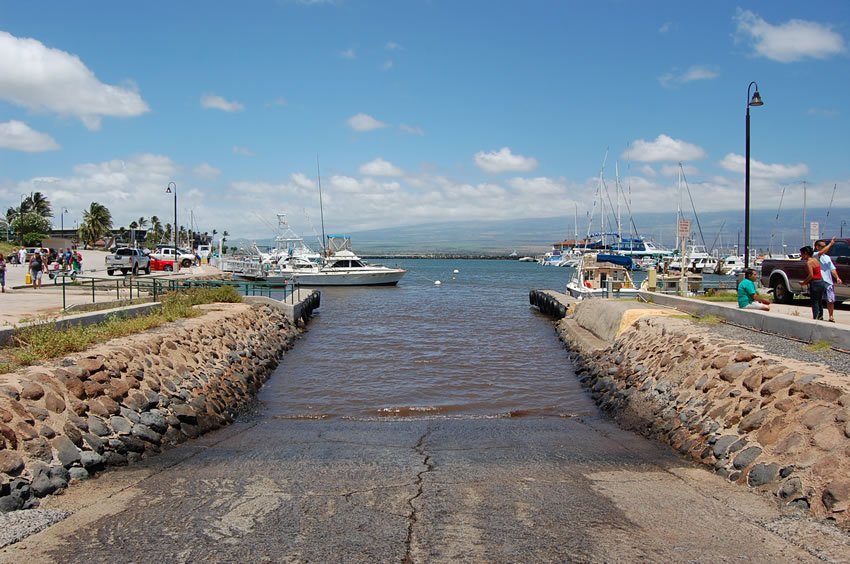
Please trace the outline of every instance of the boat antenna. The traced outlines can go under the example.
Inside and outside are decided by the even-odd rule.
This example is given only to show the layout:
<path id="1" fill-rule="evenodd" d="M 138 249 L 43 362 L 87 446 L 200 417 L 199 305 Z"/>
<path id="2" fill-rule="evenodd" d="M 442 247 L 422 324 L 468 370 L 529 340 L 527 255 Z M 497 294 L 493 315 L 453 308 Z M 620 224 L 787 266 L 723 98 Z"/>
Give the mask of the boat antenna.
<path id="1" fill-rule="evenodd" d="M 322 245 L 323 255 L 327 256 L 326 239 L 324 223 L 323 214 L 322 192 L 321 189 L 321 178 L 320 174 L 319 157 L 317 153 L 317 172 L 318 186 L 320 205 L 320 212 L 322 232 Z"/>

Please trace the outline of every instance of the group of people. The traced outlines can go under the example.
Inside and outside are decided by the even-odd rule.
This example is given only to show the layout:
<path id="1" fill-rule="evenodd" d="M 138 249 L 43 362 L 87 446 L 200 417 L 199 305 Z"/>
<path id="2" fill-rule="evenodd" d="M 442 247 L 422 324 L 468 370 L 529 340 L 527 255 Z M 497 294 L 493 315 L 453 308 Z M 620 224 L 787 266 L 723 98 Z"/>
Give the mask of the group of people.
<path id="1" fill-rule="evenodd" d="M 800 249 L 801 260 L 805 261 L 807 276 L 801 281 L 801 285 L 809 287 L 813 317 L 816 320 L 824 320 L 824 300 L 827 308 L 829 322 L 835 322 L 834 315 L 835 298 L 834 285 L 843 283 L 831 258 L 828 253 L 835 241 L 835 237 L 829 242 L 822 240 L 817 240 L 814 245 L 814 249 L 810 246 L 805 246 Z M 738 304 L 740 308 L 770 311 L 770 301 L 765 297 L 757 293 L 756 284 L 757 274 L 755 270 L 749 268 L 744 271 L 744 278 L 738 286 Z"/>
<path id="2" fill-rule="evenodd" d="M 73 271 L 79 274 L 82 270 L 82 256 L 78 250 L 69 248 L 62 250 L 42 248 L 28 256 L 27 249 L 23 247 L 10 253 L 10 263 L 20 265 L 26 265 L 30 275 L 32 287 L 36 289 L 41 287 L 43 273 L 48 270 L 48 265 L 55 263 L 61 271 L 67 272 Z M 0 254 L 0 286 L 5 294 L 5 277 L 7 261 L 1 252 Z"/>

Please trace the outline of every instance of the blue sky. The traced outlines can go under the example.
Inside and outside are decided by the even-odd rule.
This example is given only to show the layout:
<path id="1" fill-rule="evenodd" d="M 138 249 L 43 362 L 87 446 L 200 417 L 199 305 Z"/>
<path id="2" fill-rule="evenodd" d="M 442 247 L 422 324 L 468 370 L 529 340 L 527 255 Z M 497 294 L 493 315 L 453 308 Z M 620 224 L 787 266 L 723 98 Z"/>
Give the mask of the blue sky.
<path id="1" fill-rule="evenodd" d="M 181 226 L 192 213 L 200 230 L 228 230 L 234 237 L 270 237 L 278 210 L 287 213 L 295 229 L 306 233 L 318 225 L 317 155 L 322 177 L 325 223 L 329 231 L 351 231 L 444 221 L 560 217 L 571 226 L 576 207 L 583 216 L 592 207 L 601 171 L 613 202 L 617 174 L 635 212 L 677 210 L 679 161 L 699 211 L 729 210 L 730 217 L 742 217 L 747 87 L 755 80 L 766 105 L 751 109 L 752 208 L 777 209 L 784 188 L 783 208 L 802 207 L 803 180 L 810 205 L 850 207 L 848 160 L 850 2 L 713 2 L 353 0 L 159 1 L 0 1 L 0 201 L 6 210 L 32 191 L 44 192 L 69 227 L 94 200 L 108 206 L 118 227 L 144 215 L 171 222 L 174 205 L 165 185 L 176 182 Z"/>

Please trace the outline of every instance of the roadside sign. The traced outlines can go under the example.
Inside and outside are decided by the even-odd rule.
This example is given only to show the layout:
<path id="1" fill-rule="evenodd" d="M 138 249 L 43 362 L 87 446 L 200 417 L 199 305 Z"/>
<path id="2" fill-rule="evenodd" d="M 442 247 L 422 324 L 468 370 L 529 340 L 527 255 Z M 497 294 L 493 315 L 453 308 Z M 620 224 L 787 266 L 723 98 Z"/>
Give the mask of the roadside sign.
<path id="1" fill-rule="evenodd" d="M 678 235 L 680 239 L 686 238 L 690 235 L 691 229 L 691 221 L 687 219 L 681 219 L 678 223 Z"/>
<path id="2" fill-rule="evenodd" d="M 819 222 L 811 222 L 810 225 L 810 239 L 814 241 L 818 239 L 819 237 L 820 231 L 819 226 Z"/>

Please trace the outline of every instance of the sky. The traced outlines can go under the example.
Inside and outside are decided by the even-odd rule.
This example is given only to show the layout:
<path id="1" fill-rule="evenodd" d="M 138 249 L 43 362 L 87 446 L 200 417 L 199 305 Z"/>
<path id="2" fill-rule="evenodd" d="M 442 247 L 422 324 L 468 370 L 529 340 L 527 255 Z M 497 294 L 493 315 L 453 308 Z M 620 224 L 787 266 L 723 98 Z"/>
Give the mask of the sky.
<path id="1" fill-rule="evenodd" d="M 750 108 L 752 209 L 802 208 L 804 191 L 808 205 L 850 207 L 849 109 L 850 75 L 850 2 L 821 0 L 756 2 L 473 0 L 198 0 L 129 2 L 45 0 L 27 2 L 0 0 L 0 203 L 5 211 L 36 190 L 53 202 L 55 227 L 74 225 L 93 201 L 109 207 L 116 227 L 156 214 L 164 224 L 173 222 L 174 199 L 165 187 L 176 184 L 179 224 L 246 238 L 272 237 L 281 211 L 298 232 L 316 231 L 323 219 L 328 232 L 349 232 L 451 221 L 564 217 L 570 227 L 575 214 L 598 213 L 600 185 L 611 207 L 621 186 L 623 210 L 671 212 L 671 224 L 682 201 L 680 174 L 690 188 L 696 211 L 724 211 L 739 219 L 744 209 L 745 118 L 751 93 L 757 88 L 765 105 Z"/>

